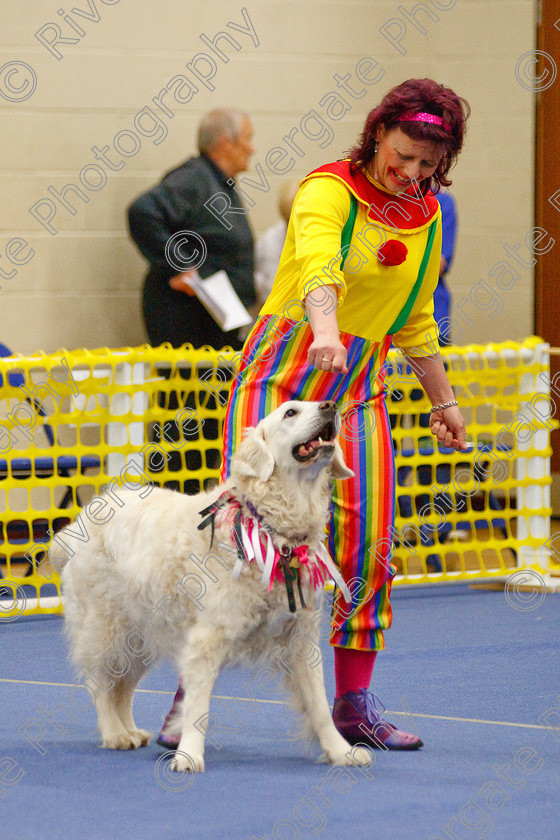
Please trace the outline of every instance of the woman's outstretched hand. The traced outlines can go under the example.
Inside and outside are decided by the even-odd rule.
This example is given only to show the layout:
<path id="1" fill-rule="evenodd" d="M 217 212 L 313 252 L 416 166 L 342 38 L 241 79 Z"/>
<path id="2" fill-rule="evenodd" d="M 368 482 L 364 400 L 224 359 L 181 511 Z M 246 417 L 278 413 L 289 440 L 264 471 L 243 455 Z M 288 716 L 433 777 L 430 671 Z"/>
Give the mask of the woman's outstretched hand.
<path id="1" fill-rule="evenodd" d="M 345 347 L 340 340 L 340 334 L 337 321 L 337 288 L 331 285 L 323 285 L 311 290 L 305 298 L 305 307 L 313 334 L 313 341 L 309 348 L 307 362 L 320 370 L 333 372 L 337 375 L 341 373 L 345 374 L 349 371 L 346 365 L 347 352 Z"/>
<path id="2" fill-rule="evenodd" d="M 319 370 L 330 371 L 337 374 L 341 373 L 345 374 L 349 371 L 346 365 L 347 352 L 345 347 L 340 340 L 338 332 L 324 333 L 319 332 L 315 336 L 308 352 L 308 364 L 313 365 Z"/>
<path id="3" fill-rule="evenodd" d="M 439 443 L 447 447 L 451 447 L 457 450 L 466 450 L 470 448 L 468 443 L 466 443 L 466 429 L 464 420 L 460 411 L 456 405 L 442 410 L 433 411 L 430 415 L 430 429 L 432 434 L 437 437 Z"/>

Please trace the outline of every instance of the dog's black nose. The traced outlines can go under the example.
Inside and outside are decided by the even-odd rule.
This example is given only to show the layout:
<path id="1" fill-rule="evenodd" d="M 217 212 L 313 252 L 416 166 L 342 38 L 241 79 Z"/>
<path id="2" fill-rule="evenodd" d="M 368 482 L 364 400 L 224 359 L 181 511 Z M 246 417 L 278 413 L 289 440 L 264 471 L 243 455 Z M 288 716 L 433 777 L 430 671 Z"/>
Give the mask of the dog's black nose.
<path id="1" fill-rule="evenodd" d="M 320 403 L 319 408 L 319 410 L 331 410 L 331 411 L 336 409 L 336 403 L 331 400 L 327 400 L 329 401 L 324 401 Z"/>

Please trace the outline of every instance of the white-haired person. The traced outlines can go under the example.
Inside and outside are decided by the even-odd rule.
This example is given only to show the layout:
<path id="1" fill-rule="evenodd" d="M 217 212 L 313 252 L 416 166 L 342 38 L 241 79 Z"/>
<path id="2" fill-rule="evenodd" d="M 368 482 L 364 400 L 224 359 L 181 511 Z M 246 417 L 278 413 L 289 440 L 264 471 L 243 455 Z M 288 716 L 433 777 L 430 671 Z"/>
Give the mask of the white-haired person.
<path id="1" fill-rule="evenodd" d="M 192 254 L 194 267 L 198 261 L 193 259 L 196 249 L 206 248 L 205 258 L 197 268 L 199 275 L 204 278 L 224 269 L 245 308 L 251 308 L 256 300 L 254 280 L 254 243 L 246 211 L 235 188 L 235 177 L 247 169 L 254 150 L 252 143 L 253 128 L 247 113 L 233 108 L 215 109 L 203 117 L 198 128 L 198 156 L 189 159 L 165 175 L 161 182 L 136 199 L 128 209 L 129 227 L 133 240 L 150 264 L 143 291 L 143 315 L 150 342 L 155 347 L 167 341 L 176 348 L 187 342 L 196 347 L 206 344 L 218 348 L 229 345 L 239 350 L 241 344 L 235 331 L 224 333 L 193 294 L 187 281 Z M 185 241 L 178 260 L 171 258 L 165 247 L 171 237 L 178 232 L 185 232 Z M 232 212 L 223 213 L 226 200 Z M 188 232 L 195 234 L 189 242 Z M 185 270 L 180 270 L 183 258 Z"/>

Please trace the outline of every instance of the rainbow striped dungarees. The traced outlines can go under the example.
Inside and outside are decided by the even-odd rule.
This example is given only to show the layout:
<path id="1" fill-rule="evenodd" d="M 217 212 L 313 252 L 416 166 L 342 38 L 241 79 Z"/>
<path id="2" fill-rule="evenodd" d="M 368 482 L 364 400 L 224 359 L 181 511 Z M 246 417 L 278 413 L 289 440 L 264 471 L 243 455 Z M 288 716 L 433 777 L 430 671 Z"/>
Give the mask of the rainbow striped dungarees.
<path id="1" fill-rule="evenodd" d="M 306 319 L 296 323 L 273 314 L 258 319 L 246 341 L 239 373 L 230 394 L 224 428 L 223 479 L 228 475 L 231 459 L 245 427 L 254 425 L 283 402 L 294 399 L 315 401 L 334 400 L 343 416 L 343 425 L 339 440 L 346 464 L 356 473 L 353 478 L 336 482 L 332 501 L 329 534 L 329 549 L 353 595 L 352 605 L 347 605 L 339 593 L 335 595 L 330 642 L 335 646 L 374 651 L 384 647 L 383 631 L 391 625 L 392 611 L 389 599 L 392 579 L 396 570 L 390 565 L 391 539 L 394 517 L 394 456 L 383 386 L 383 364 L 392 339 L 388 336 L 381 344 L 341 332 L 340 338 L 347 351 L 348 374 L 338 374 L 313 368 L 307 364 L 308 349 L 313 340 L 312 330 Z"/>

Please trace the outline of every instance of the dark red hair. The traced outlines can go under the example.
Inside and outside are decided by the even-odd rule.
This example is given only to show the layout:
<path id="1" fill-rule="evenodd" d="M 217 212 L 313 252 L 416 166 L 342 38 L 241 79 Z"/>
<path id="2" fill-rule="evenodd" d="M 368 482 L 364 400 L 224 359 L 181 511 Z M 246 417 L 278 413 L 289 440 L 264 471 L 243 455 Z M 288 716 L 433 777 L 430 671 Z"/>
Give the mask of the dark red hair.
<path id="1" fill-rule="evenodd" d="M 467 101 L 455 94 L 452 90 L 429 79 L 410 79 L 391 89 L 379 105 L 369 113 L 359 143 L 350 152 L 351 169 L 367 166 L 374 157 L 376 145 L 375 137 L 377 128 L 382 125 L 388 130 L 398 127 L 411 139 L 433 142 L 444 146 L 444 153 L 434 174 L 420 183 L 423 194 L 431 189 L 437 192 L 441 186 L 449 186 L 452 182 L 446 176 L 454 164 L 462 148 L 467 119 L 470 114 L 470 108 Z M 442 118 L 442 122 L 449 124 L 450 130 L 432 123 L 420 121 L 398 121 L 404 114 L 428 113 Z"/>

